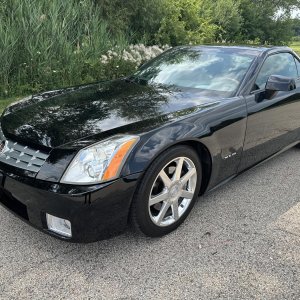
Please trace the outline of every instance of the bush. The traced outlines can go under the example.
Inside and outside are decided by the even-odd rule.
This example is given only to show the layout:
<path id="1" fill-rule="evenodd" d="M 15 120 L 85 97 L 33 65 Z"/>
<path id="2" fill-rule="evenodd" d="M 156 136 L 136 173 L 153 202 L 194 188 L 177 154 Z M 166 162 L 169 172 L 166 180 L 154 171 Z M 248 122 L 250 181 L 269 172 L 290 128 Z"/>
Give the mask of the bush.
<path id="1" fill-rule="evenodd" d="M 156 46 L 146 46 L 142 44 L 138 44 L 136 45 L 130 45 L 128 48 L 121 51 L 117 48 L 110 50 L 104 55 L 101 56 L 101 60 L 102 68 L 104 71 L 105 76 L 114 79 L 126 76 L 134 73 L 139 66 L 144 63 L 160 54 L 165 50 L 169 49 L 168 44 L 162 47 Z"/>
<path id="2" fill-rule="evenodd" d="M 136 44 L 142 41 L 148 44 L 153 44 L 155 41 L 155 35 L 160 27 L 161 19 L 166 15 L 166 0 L 132 0 L 128 1 L 120 0 L 94 0 L 100 10 L 101 17 L 108 22 L 109 33 L 115 34 L 126 33 L 130 38 L 130 42 Z"/>
<path id="3" fill-rule="evenodd" d="M 296 36 L 292 38 L 292 42 L 298 42 L 296 43 L 300 42 L 300 36 Z"/>
<path id="4" fill-rule="evenodd" d="M 217 26 L 212 23 L 210 18 L 206 16 L 201 16 L 200 13 L 203 2 L 202 0 L 165 0 L 166 7 L 167 11 L 161 22 L 161 25 L 157 34 L 156 35 L 156 39 L 157 43 L 162 44 L 166 43 L 173 45 L 171 46 L 186 44 L 197 44 L 211 42 L 214 40 L 215 33 Z"/>

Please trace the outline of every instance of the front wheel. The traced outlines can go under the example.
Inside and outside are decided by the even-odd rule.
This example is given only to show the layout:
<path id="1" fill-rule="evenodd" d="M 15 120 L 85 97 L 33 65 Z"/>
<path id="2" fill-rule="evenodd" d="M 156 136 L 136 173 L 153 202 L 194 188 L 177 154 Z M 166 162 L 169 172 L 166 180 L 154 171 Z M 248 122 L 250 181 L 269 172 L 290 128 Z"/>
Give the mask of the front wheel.
<path id="1" fill-rule="evenodd" d="M 174 230 L 183 222 L 190 212 L 198 196 L 201 187 L 202 171 L 201 164 L 197 153 L 191 147 L 180 145 L 172 148 L 166 151 L 156 159 L 146 172 L 133 201 L 131 212 L 131 220 L 134 226 L 146 235 L 153 237 L 157 237 L 162 236 Z"/>

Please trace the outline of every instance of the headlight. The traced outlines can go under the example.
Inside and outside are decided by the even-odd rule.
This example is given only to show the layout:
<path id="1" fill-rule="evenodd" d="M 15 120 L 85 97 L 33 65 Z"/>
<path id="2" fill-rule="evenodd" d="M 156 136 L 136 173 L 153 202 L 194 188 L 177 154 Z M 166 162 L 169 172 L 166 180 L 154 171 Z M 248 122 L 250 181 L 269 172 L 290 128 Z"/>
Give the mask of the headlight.
<path id="1" fill-rule="evenodd" d="M 140 138 L 137 136 L 119 135 L 89 146 L 90 147 L 80 150 L 67 169 L 61 180 L 62 183 L 73 184 L 94 184 L 110 180 L 118 177 L 122 167 L 131 150 Z"/>

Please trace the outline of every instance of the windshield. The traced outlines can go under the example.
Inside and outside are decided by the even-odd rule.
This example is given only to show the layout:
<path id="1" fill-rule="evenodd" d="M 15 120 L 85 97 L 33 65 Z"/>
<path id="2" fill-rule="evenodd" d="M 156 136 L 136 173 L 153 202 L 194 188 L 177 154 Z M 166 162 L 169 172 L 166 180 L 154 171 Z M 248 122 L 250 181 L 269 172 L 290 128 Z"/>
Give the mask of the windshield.
<path id="1" fill-rule="evenodd" d="M 233 51 L 229 48 L 176 48 L 169 50 L 140 68 L 132 77 L 139 82 L 150 85 L 154 84 L 171 85 L 179 87 L 192 88 L 222 92 L 235 92 L 245 75 L 255 56 L 254 54 L 246 51 Z"/>

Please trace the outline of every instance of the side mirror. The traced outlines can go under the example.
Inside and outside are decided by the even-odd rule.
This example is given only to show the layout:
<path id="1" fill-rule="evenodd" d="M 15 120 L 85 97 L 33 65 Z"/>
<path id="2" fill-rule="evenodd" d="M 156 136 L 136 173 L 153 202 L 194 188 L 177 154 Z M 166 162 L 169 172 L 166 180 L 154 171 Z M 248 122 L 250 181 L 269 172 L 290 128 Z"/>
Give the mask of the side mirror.
<path id="1" fill-rule="evenodd" d="M 291 91 L 295 89 L 296 89 L 296 84 L 294 79 L 292 78 L 287 77 L 278 75 L 271 75 L 268 79 L 267 83 L 266 84 L 266 90 L 269 91 Z"/>

